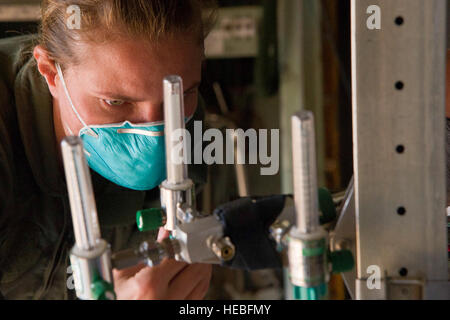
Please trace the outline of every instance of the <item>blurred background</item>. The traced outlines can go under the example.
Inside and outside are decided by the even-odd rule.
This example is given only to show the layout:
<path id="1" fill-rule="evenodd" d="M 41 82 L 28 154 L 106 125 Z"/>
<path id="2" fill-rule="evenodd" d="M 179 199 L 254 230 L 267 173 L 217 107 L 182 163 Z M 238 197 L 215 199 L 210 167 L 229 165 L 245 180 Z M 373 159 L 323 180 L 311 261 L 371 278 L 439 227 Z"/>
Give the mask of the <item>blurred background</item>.
<path id="1" fill-rule="evenodd" d="M 247 195 L 264 195 L 284 193 L 292 193 L 292 177 L 290 116 L 301 109 L 311 109 L 316 115 L 319 184 L 335 192 L 344 191 L 352 176 L 351 79 L 350 64 L 350 0 L 218 0 L 219 7 L 215 26 L 206 40 L 207 59 L 205 63 L 201 93 L 206 103 L 207 112 L 206 121 L 207 126 L 222 129 L 229 128 L 280 129 L 280 170 L 277 176 L 260 176 L 260 165 L 248 165 L 241 167 L 231 165 L 209 166 L 209 182 L 205 187 L 198 202 L 203 211 L 210 212 L 219 204 Z M 284 284 L 285 278 L 281 271 L 266 270 L 255 272 L 244 272 L 216 267 L 208 299 L 276 299 L 289 298 Z M 39 0 L 0 0 L 0 38 L 10 37 L 37 32 L 39 17 Z M 331 298 L 344 299 L 346 295 L 342 281 L 339 276 L 331 281 Z"/>

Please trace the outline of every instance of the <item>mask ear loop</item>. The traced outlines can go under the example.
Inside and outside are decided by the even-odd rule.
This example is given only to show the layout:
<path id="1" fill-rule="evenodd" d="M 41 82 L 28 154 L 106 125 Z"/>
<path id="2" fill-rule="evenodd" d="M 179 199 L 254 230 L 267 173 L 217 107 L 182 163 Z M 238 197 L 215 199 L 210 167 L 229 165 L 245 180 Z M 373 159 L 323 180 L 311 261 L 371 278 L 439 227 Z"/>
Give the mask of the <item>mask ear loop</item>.
<path id="1" fill-rule="evenodd" d="M 193 113 L 192 115 L 186 118 L 185 123 L 186 124 L 187 124 L 193 119 L 194 115 Z"/>
<path id="2" fill-rule="evenodd" d="M 84 127 L 88 128 L 90 135 L 94 137 L 98 138 L 98 136 L 96 132 L 85 123 L 79 114 L 74 105 L 70 95 L 67 88 L 63 74 L 60 66 L 59 63 L 55 63 L 58 75 L 60 77 L 66 96 L 67 97 L 72 109 L 76 115 L 78 119 L 84 126 Z"/>

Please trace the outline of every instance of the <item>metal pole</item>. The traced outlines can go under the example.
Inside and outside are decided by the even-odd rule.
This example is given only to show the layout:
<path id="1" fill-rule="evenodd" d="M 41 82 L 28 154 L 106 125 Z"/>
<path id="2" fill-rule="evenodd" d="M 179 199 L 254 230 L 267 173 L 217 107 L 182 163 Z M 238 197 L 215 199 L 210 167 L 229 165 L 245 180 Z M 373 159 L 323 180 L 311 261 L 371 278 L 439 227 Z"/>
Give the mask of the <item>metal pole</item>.
<path id="1" fill-rule="evenodd" d="M 180 156 L 184 158 L 184 154 L 178 155 L 173 154 L 175 149 L 175 145 L 181 141 L 173 141 L 172 136 L 176 131 L 185 129 L 184 116 L 184 102 L 183 95 L 184 95 L 182 79 L 178 76 L 169 76 L 164 79 L 163 85 L 164 87 L 164 104 L 165 126 L 166 157 L 167 169 L 167 181 L 172 184 L 178 184 L 183 182 L 188 178 L 187 171 L 187 164 L 183 162 L 179 162 L 173 161 L 175 156 Z M 183 133 L 182 138 L 184 144 L 186 138 Z M 182 153 L 187 152 L 187 150 L 183 147 Z"/>
<path id="2" fill-rule="evenodd" d="M 67 137 L 61 142 L 63 160 L 65 169 L 66 181 L 69 195 L 76 245 L 79 249 L 88 250 L 92 250 L 95 246 L 101 237 L 97 214 L 95 201 L 88 167 L 84 155 L 83 145 L 81 139 L 77 137 Z"/>
<path id="3" fill-rule="evenodd" d="M 314 117 L 313 112 L 305 111 L 300 113 L 296 116 L 292 117 L 293 163 L 293 174 L 295 207 L 297 211 L 297 228 L 300 232 L 305 233 L 315 232 L 319 225 L 319 218 L 317 184 L 317 172 L 316 161 L 315 134 Z"/>
<path id="4" fill-rule="evenodd" d="M 445 98 L 446 10 L 447 0 L 352 0 L 353 145 L 354 151 L 357 268 L 356 299 L 428 299 L 449 297 L 447 243 L 445 159 Z M 375 279 L 376 283 L 368 281 Z"/>
<path id="5" fill-rule="evenodd" d="M 85 300 L 100 299 L 115 299 L 110 252 L 110 246 L 106 241 L 101 238 L 93 190 L 88 166 L 84 154 L 83 141 L 78 137 L 71 136 L 65 138 L 61 143 L 66 179 L 70 202 L 75 238 L 76 243 L 70 252 L 70 259 L 73 272 L 75 287 L 78 298 Z"/>
<path id="6" fill-rule="evenodd" d="M 314 125 L 314 117 L 311 111 L 303 111 L 292 117 L 292 136 L 294 187 L 294 196 L 296 216 L 296 226 L 292 228 L 289 234 L 288 249 L 290 276 L 294 291 L 294 299 L 311 300 L 325 299 L 328 297 L 327 286 L 329 279 L 329 267 L 327 259 L 328 237 L 327 232 L 320 226 L 318 204 L 316 157 Z"/>
<path id="7" fill-rule="evenodd" d="M 167 179 L 161 183 L 161 203 L 166 213 L 166 222 L 165 229 L 174 232 L 177 224 L 178 218 L 185 219 L 190 217 L 178 217 L 178 210 L 182 204 L 195 208 L 194 184 L 188 177 L 187 161 L 186 153 L 190 151 L 187 141 L 185 127 L 183 82 L 180 76 L 173 75 L 163 79 L 164 100 L 165 132 Z M 178 146 L 182 142 L 182 149 Z"/>

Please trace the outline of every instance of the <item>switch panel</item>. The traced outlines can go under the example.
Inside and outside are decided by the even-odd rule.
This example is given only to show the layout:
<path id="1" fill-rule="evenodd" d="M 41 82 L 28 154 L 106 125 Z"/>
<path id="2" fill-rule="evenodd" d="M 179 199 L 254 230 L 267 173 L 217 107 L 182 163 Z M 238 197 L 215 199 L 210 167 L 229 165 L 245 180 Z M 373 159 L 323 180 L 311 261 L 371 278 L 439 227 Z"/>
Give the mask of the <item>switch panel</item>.
<path id="1" fill-rule="evenodd" d="M 263 8 L 259 6 L 242 6 L 238 7 L 228 7 L 218 9 L 217 16 L 217 22 L 205 41 L 206 53 L 207 58 L 236 58 L 255 57 L 258 55 L 259 43 L 259 28 L 263 15 Z"/>

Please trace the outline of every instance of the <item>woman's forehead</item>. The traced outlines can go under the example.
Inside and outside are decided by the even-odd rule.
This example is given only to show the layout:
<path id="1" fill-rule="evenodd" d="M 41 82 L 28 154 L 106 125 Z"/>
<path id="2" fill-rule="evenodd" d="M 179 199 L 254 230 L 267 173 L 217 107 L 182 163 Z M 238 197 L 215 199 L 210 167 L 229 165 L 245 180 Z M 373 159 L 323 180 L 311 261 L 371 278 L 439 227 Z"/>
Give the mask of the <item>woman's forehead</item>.
<path id="1" fill-rule="evenodd" d="M 116 90 L 129 88 L 126 92 L 134 91 L 141 92 L 161 87 L 163 78 L 168 75 L 176 74 L 182 77 L 186 87 L 201 80 L 201 67 L 203 56 L 203 48 L 195 42 L 184 39 L 175 38 L 155 44 L 144 41 L 129 39 L 101 44 L 85 43 L 78 47 L 79 63 L 68 70 L 75 77 L 92 85 L 96 86 L 95 90 Z"/>

